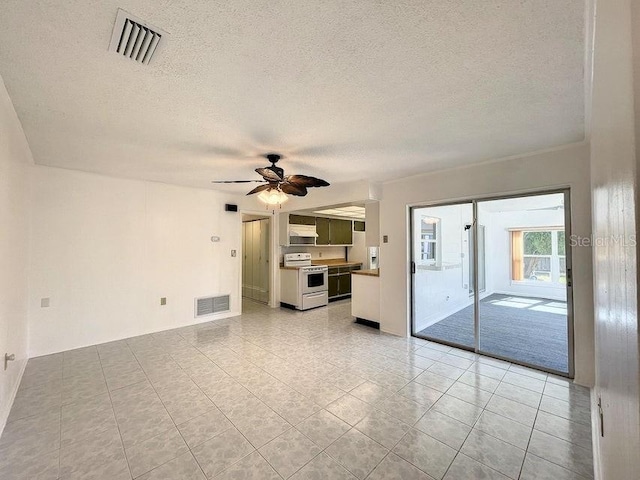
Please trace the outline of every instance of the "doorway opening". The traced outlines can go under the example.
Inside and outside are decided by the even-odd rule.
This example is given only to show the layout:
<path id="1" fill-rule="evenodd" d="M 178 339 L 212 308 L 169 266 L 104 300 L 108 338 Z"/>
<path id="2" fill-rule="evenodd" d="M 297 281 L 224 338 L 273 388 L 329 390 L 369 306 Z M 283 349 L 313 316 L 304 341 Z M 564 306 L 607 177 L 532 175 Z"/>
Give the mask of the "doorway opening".
<path id="1" fill-rule="evenodd" d="M 242 259 L 242 298 L 265 304 L 269 304 L 270 294 L 270 279 L 271 275 L 270 268 L 270 217 L 244 214 L 242 220 L 242 240 L 243 244 Z"/>
<path id="2" fill-rule="evenodd" d="M 455 346 L 557 374 L 573 377 L 573 362 L 571 261 L 568 243 L 570 231 L 569 190 L 504 198 L 473 200 L 452 204 L 415 207 L 411 208 L 412 251 L 412 335 Z"/>

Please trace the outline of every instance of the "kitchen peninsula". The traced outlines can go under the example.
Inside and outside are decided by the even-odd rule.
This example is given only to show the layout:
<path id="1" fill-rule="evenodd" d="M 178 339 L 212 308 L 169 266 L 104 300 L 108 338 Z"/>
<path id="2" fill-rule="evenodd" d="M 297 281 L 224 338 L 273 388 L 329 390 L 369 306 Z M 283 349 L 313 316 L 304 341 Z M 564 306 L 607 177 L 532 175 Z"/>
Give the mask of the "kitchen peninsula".
<path id="1" fill-rule="evenodd" d="M 380 313 L 380 304 L 379 300 L 380 296 L 379 269 L 367 269 L 352 271 L 351 280 L 352 293 L 351 304 L 352 316 L 356 317 L 358 322 L 373 326 L 379 329 Z"/>

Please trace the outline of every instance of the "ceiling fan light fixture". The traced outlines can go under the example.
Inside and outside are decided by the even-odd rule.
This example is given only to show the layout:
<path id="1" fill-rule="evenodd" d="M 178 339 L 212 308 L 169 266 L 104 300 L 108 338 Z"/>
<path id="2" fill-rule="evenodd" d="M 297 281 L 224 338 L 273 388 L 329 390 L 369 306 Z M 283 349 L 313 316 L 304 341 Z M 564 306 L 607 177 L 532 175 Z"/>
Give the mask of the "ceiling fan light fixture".
<path id="1" fill-rule="evenodd" d="M 263 191 L 259 194 L 257 198 L 264 203 L 268 205 L 280 205 L 288 200 L 288 196 L 278 188 L 270 188 Z"/>

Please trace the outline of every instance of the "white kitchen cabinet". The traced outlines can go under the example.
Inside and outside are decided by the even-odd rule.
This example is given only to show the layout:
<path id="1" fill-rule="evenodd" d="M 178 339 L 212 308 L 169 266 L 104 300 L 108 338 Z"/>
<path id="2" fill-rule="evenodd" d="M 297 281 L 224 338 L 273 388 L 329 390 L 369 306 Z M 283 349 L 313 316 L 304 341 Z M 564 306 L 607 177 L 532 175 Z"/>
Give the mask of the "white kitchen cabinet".
<path id="1" fill-rule="evenodd" d="M 360 273 L 351 273 L 351 310 L 352 316 L 361 319 L 379 323 L 380 321 L 380 286 L 379 277 L 377 271 L 367 270 L 361 270 Z"/>

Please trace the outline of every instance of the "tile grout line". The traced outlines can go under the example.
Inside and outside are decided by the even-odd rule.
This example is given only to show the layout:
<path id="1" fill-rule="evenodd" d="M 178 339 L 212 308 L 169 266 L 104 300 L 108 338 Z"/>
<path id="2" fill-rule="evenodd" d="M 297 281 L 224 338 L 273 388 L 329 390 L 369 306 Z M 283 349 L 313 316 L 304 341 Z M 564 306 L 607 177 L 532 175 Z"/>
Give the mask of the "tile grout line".
<path id="1" fill-rule="evenodd" d="M 102 359 L 98 349 L 96 345 L 96 351 L 100 363 L 101 369 L 102 374 L 105 379 L 105 384 L 107 388 L 107 392 L 109 396 L 111 407 L 120 438 L 123 453 L 126 461 L 130 476 L 133 480 L 133 475 L 128 457 L 124 443 L 124 441 L 118 420 L 116 415 L 112 397 L 108 384 L 106 381 L 106 377 L 104 374 L 104 367 L 102 363 Z M 128 343 L 127 346 L 129 348 Z M 135 353 L 134 356 L 135 359 Z M 136 360 L 137 363 L 137 357 Z"/>
<path id="2" fill-rule="evenodd" d="M 140 368 L 144 374 L 146 379 L 152 388 L 162 405 L 165 411 L 169 417 L 172 421 L 176 430 L 187 447 L 192 456 L 196 462 L 200 470 L 206 479 L 206 474 L 197 460 L 193 454 L 190 447 L 184 438 L 173 418 L 169 413 L 162 399 L 158 393 L 153 383 L 140 363 L 138 356 L 132 349 L 131 352 L 136 360 Z M 179 457 L 179 455 L 174 457 L 160 465 L 158 465 L 151 470 L 152 471 L 174 460 Z M 170 354 L 168 355 L 175 361 Z M 129 345 L 127 342 L 127 346 L 131 349 Z M 178 364 L 178 367 L 182 369 Z M 126 448 L 125 450 L 125 456 L 126 454 Z M 148 437 L 151 438 L 156 438 L 154 437 Z M 161 435 L 161 433 L 157 435 Z M 128 456 L 127 459 L 128 462 Z M 143 382 L 138 382 L 141 383 Z M 167 432 L 162 432 L 165 433 Z M 144 472 L 147 473 L 149 472 Z M 133 479 L 133 474 L 132 477 Z"/>

